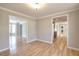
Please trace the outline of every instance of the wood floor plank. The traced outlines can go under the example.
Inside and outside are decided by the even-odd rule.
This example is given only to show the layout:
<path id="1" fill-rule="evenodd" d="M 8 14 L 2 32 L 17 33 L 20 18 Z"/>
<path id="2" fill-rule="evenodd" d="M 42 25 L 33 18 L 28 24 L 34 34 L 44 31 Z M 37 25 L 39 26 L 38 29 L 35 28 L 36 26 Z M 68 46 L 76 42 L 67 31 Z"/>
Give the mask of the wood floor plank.
<path id="1" fill-rule="evenodd" d="M 19 56 L 79 56 L 79 51 L 72 50 L 67 48 L 67 45 L 66 38 L 62 37 L 61 38 L 57 38 L 57 39 L 53 44 L 49 44 L 42 42 L 37 41 L 27 44 L 23 44 L 21 47 L 16 49 L 16 53 L 13 54 L 11 51 L 10 55 L 16 56 L 14 55 Z"/>

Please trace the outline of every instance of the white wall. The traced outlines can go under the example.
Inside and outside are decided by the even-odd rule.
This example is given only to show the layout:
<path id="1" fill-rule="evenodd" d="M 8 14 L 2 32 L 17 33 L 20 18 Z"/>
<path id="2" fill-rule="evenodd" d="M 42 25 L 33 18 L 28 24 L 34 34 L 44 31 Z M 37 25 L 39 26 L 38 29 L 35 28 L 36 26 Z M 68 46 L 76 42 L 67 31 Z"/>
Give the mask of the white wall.
<path id="1" fill-rule="evenodd" d="M 29 20 L 28 23 L 28 40 L 29 38 L 28 42 L 37 40 L 37 36 L 36 29 L 36 21 L 34 20 Z"/>
<path id="2" fill-rule="evenodd" d="M 9 15 L 16 16 L 16 17 L 20 17 L 24 18 L 24 19 L 28 24 L 28 42 L 32 41 L 36 39 L 37 39 L 36 34 L 36 21 L 31 19 L 27 17 L 16 14 L 8 12 L 1 10 L 0 11 L 0 50 L 7 48 L 9 48 Z"/>
<path id="3" fill-rule="evenodd" d="M 52 32 L 51 34 L 52 30 L 51 18 L 46 18 L 44 19 L 37 20 L 37 27 L 38 39 L 44 41 L 51 43 L 51 38 Z"/>
<path id="4" fill-rule="evenodd" d="M 79 11 L 75 11 L 77 12 L 73 12 L 69 13 L 68 25 L 69 23 L 68 30 L 69 30 L 68 33 L 68 47 L 75 48 L 79 49 Z"/>
<path id="5" fill-rule="evenodd" d="M 0 51 L 2 49 L 9 48 L 9 23 L 8 16 L 5 12 L 1 12 L 0 10 Z"/>

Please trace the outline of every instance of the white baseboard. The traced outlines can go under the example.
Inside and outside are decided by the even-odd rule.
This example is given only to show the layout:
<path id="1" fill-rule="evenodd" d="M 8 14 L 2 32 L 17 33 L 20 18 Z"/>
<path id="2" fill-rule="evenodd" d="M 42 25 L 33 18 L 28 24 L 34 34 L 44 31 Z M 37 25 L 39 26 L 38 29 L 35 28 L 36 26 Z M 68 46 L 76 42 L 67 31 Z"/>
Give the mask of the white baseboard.
<path id="1" fill-rule="evenodd" d="M 51 44 L 53 43 L 45 40 L 38 39 L 37 41 L 45 42 L 46 43 Z"/>
<path id="2" fill-rule="evenodd" d="M 34 39 L 26 42 L 29 43 L 36 41 L 39 41 L 44 42 L 50 44 L 52 44 L 51 40 L 50 42 L 45 40 L 39 39 Z"/>
<path id="3" fill-rule="evenodd" d="M 37 41 L 37 39 L 33 39 L 29 41 L 27 41 L 27 43 L 31 43 L 32 42 Z"/>
<path id="4" fill-rule="evenodd" d="M 10 54 L 10 49 L 9 48 L 5 48 L 5 49 L 0 50 L 0 56 L 9 56 Z"/>
<path id="5" fill-rule="evenodd" d="M 6 51 L 7 50 L 11 50 L 9 48 L 5 48 L 5 49 L 0 50 L 0 52 Z"/>
<path id="6" fill-rule="evenodd" d="M 78 48 L 68 47 L 70 49 L 74 50 L 79 51 L 79 49 Z"/>

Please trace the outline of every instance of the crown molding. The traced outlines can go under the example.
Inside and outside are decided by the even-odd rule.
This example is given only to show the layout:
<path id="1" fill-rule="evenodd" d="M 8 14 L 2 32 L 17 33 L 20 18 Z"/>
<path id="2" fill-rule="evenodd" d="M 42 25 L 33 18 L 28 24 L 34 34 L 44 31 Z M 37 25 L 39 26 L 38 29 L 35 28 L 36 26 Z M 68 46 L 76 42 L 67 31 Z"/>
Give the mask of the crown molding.
<path id="1" fill-rule="evenodd" d="M 75 8 L 77 9 L 73 9 L 61 12 L 54 13 L 49 15 L 36 18 L 36 19 L 40 18 L 39 19 L 47 18 L 59 15 L 63 14 L 67 14 L 67 13 L 79 10 L 79 8 Z"/>
<path id="2" fill-rule="evenodd" d="M 0 5 L 0 9 L 8 12 L 14 13 L 18 15 L 19 15 L 32 19 L 37 19 L 35 17 L 29 16 L 25 14 L 18 12 L 11 10 L 7 8 L 1 7 Z"/>
<path id="3" fill-rule="evenodd" d="M 46 16 L 38 17 L 29 16 L 25 14 L 11 10 L 7 8 L 1 7 L 0 5 L 0 9 L 4 10 L 5 11 L 6 11 L 20 15 L 34 20 L 39 20 L 40 19 L 47 18 L 59 15 L 64 14 L 75 11 L 79 10 L 79 8 L 74 9 L 61 12 L 54 13 Z"/>

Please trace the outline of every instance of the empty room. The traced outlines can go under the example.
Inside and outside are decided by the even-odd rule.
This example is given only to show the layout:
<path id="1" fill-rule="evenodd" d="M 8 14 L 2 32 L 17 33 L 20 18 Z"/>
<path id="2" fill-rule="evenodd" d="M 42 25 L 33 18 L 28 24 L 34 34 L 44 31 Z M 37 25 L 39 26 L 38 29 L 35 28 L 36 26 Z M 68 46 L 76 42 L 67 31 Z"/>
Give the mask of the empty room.
<path id="1" fill-rule="evenodd" d="M 79 3 L 0 3 L 0 56 L 79 56 L 79 35 L 78 37 L 79 33 Z"/>

